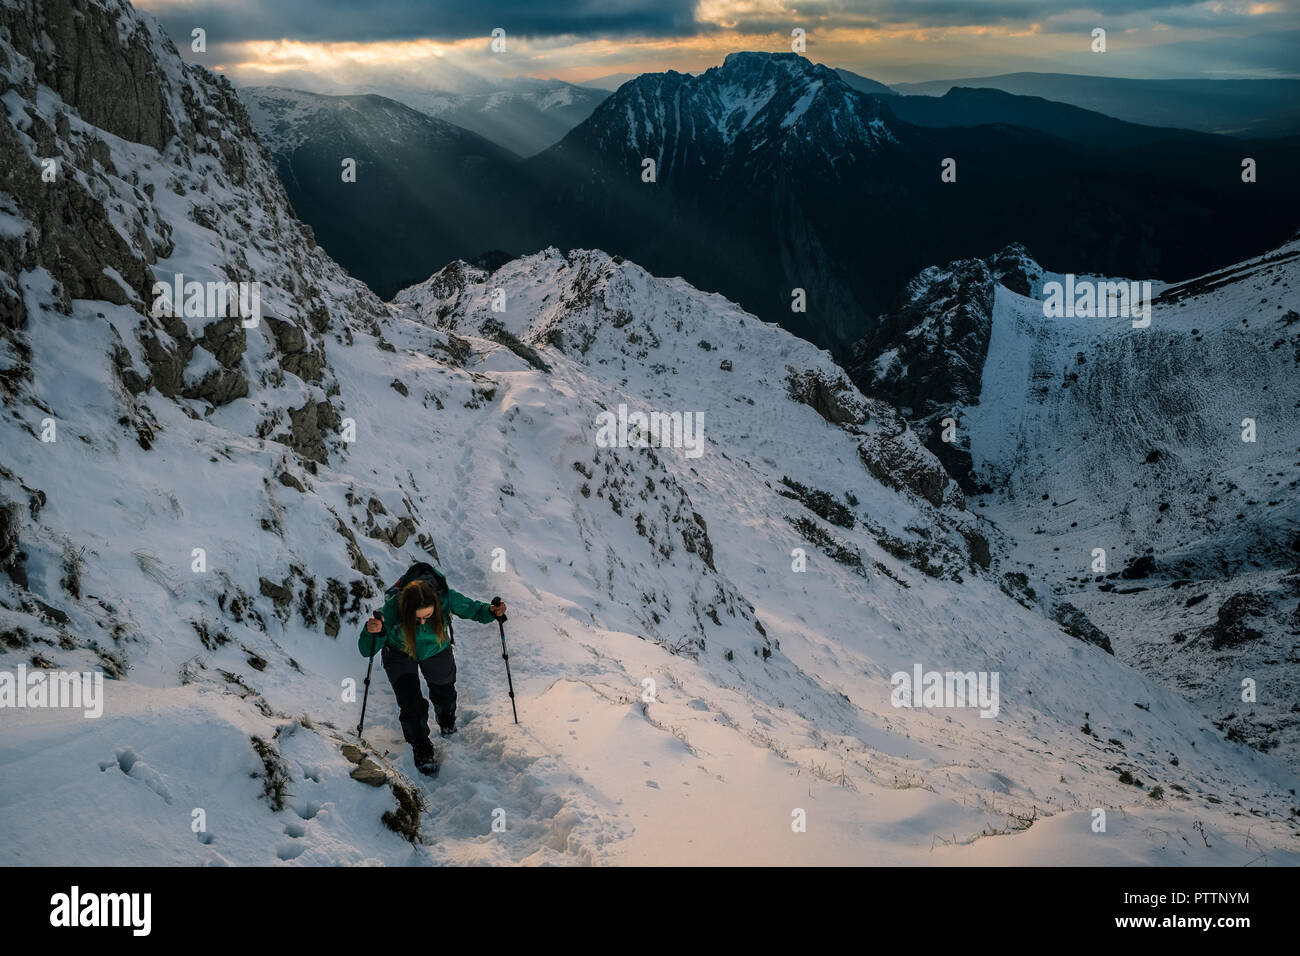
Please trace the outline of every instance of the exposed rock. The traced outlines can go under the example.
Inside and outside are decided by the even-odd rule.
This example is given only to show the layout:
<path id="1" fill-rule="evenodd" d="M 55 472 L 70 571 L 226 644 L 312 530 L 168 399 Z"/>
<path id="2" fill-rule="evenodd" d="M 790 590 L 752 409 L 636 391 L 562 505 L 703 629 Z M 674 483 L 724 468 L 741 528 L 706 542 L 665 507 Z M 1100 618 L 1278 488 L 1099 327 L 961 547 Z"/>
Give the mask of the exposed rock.
<path id="1" fill-rule="evenodd" d="M 240 318 L 227 316 L 205 326 L 200 343 L 224 368 L 233 368 L 237 366 L 246 350 L 247 342 L 246 332 Z"/>
<path id="2" fill-rule="evenodd" d="M 964 509 L 964 497 L 938 460 L 923 447 L 913 431 L 905 428 L 896 434 L 888 434 L 882 431 L 864 437 L 859 445 L 859 458 L 870 473 L 888 487 L 918 495 L 936 506 L 948 505 L 960 509 Z"/>
<path id="3" fill-rule="evenodd" d="M 1263 638 L 1263 631 L 1247 626 L 1246 617 L 1263 617 L 1270 609 L 1270 602 L 1264 595 L 1248 592 L 1242 592 L 1229 597 L 1218 610 L 1216 622 L 1203 630 L 1203 634 L 1211 637 L 1213 649 L 1231 647 Z"/>
<path id="4" fill-rule="evenodd" d="M 1094 624 L 1082 610 L 1066 602 L 1062 602 L 1053 606 L 1051 614 L 1053 620 L 1057 621 L 1065 632 L 1071 636 L 1086 643 L 1099 647 L 1107 653 L 1113 655 L 1114 653 L 1109 637 Z"/>
<path id="5" fill-rule="evenodd" d="M 396 548 L 402 547 L 410 536 L 416 533 L 417 529 L 413 519 L 403 516 L 398 523 L 389 529 L 387 534 L 389 542 Z"/>
<path id="6" fill-rule="evenodd" d="M 292 589 L 288 586 L 277 584 L 263 577 L 259 579 L 259 588 L 262 595 L 271 598 L 276 606 L 286 606 L 294 599 Z"/>
<path id="7" fill-rule="evenodd" d="M 359 546 L 353 533 L 342 520 L 336 517 L 336 527 L 339 533 L 345 540 L 352 568 L 367 577 L 375 576 L 376 572 L 366 559 Z"/>
<path id="8" fill-rule="evenodd" d="M 18 527 L 20 508 L 18 504 L 0 499 L 0 571 L 9 575 L 15 582 L 25 586 L 27 582 L 22 563 L 22 553 L 19 542 Z"/>
<path id="9" fill-rule="evenodd" d="M 696 553 L 711 571 L 716 571 L 713 560 L 713 547 L 707 531 L 707 526 L 703 517 L 699 513 L 693 512 L 691 522 L 682 521 L 682 531 L 683 545 L 688 552 Z"/>
<path id="10" fill-rule="evenodd" d="M 241 371 L 222 368 L 210 371 L 198 384 L 184 389 L 181 394 L 184 398 L 202 400 L 219 407 L 239 398 L 247 397 L 249 393 L 249 383 Z"/>
<path id="11" fill-rule="evenodd" d="M 176 131 L 167 109 L 161 80 L 145 25 L 131 18 L 115 17 L 116 29 L 106 30 L 100 17 L 87 16 L 82 4 L 57 0 L 19 0 L 15 5 L 0 7 L 0 23 L 12 35 L 12 44 L 32 58 L 36 81 L 52 88 L 70 105 L 75 107 L 85 121 L 132 142 L 142 143 L 161 150 Z"/>
<path id="12" fill-rule="evenodd" d="M 1143 555 L 1130 562 L 1121 572 L 1121 577 L 1128 580 L 1138 580 L 1147 578 L 1157 570 L 1157 566 L 1153 557 L 1149 555 Z"/>
<path id="13" fill-rule="evenodd" d="M 787 385 L 791 398 L 811 407 L 828 422 L 839 425 L 847 423 L 864 424 L 869 418 L 866 407 L 848 380 L 843 377 L 830 381 L 817 370 L 791 368 L 787 377 Z"/>
<path id="14" fill-rule="evenodd" d="M 281 485 L 293 488 L 302 493 L 306 493 L 306 488 L 296 477 L 287 471 L 283 471 L 278 474 L 277 479 Z"/>
<path id="15" fill-rule="evenodd" d="M 991 564 L 991 555 L 990 544 L 987 538 L 981 533 L 972 529 L 961 529 L 961 533 L 967 542 L 971 561 L 987 571 Z"/>
<path id="16" fill-rule="evenodd" d="M 359 748 L 351 744 L 342 744 L 341 749 L 342 755 L 356 767 L 349 775 L 354 779 L 374 787 L 379 787 L 388 782 L 388 777 L 384 770 Z"/>
<path id="17" fill-rule="evenodd" d="M 1027 296 L 1040 271 L 1022 245 L 1014 244 L 986 259 L 966 259 L 924 270 L 905 286 L 892 311 L 879 317 L 872 331 L 850 347 L 843 363 L 851 379 L 865 395 L 882 399 L 905 410 L 909 422 L 966 493 L 976 492 L 970 475 L 971 461 L 963 440 L 943 442 L 941 419 L 955 415 L 961 406 L 977 404 L 981 389 L 981 377 L 991 334 L 994 297 L 997 284 Z"/>
<path id="18" fill-rule="evenodd" d="M 274 440 L 284 443 L 303 457 L 324 464 L 328 464 L 328 450 L 324 442 L 325 435 L 337 431 L 340 423 L 338 412 L 328 401 L 318 402 L 309 401 L 297 409 L 289 409 L 290 427 L 289 434 L 276 436 Z"/>
<path id="19" fill-rule="evenodd" d="M 293 374 L 307 382 L 318 384 L 325 366 L 325 353 L 322 345 L 318 344 L 313 347 L 305 330 L 295 323 L 270 316 L 263 316 L 275 339 L 277 349 L 281 352 L 280 367 L 285 371 Z M 320 320 L 322 313 L 318 310 L 312 313 L 313 322 Z M 328 312 L 323 312 L 323 319 L 328 322 Z"/>
<path id="20" fill-rule="evenodd" d="M 61 625 L 69 623 L 69 618 L 67 614 L 61 610 L 43 602 L 38 599 L 32 599 L 40 613 L 53 622 Z"/>

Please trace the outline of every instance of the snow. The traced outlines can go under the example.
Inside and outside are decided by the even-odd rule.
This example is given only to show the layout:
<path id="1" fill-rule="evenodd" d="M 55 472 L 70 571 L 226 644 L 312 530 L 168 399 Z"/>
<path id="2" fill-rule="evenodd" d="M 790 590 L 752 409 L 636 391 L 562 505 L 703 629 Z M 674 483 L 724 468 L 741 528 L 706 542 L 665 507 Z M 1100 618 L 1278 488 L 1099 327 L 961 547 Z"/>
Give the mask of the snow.
<path id="1" fill-rule="evenodd" d="M 819 80 L 809 84 L 807 89 L 795 103 L 780 125 L 784 128 L 789 128 L 799 121 L 806 112 L 823 85 Z"/>
<path id="2" fill-rule="evenodd" d="M 249 146 L 244 179 L 231 177 L 216 153 L 150 149 L 96 133 L 156 197 L 141 213 L 144 229 L 170 223 L 174 246 L 153 271 L 206 281 L 234 272 L 264 281 L 263 311 L 295 322 L 328 363 L 318 383 L 287 373 L 269 322 L 249 331 L 240 364 L 251 394 L 220 408 L 123 391 L 110 358 L 120 343 L 142 370 L 141 313 L 131 306 L 78 299 L 60 316 L 51 276 L 41 268 L 21 274 L 31 371 L 0 423 L 0 493 L 15 504 L 29 587 L 0 580 L 0 670 L 41 657 L 61 670 L 121 670 L 96 721 L 62 710 L 0 709 L 0 862 L 7 864 L 377 865 L 674 863 L 1097 864 L 1300 864 L 1295 824 L 1286 822 L 1294 776 L 1280 761 L 1229 742 L 1182 696 L 1064 632 L 963 559 L 935 578 L 885 547 L 891 536 L 964 556 L 963 530 L 985 525 L 967 512 L 880 484 L 859 461 L 862 441 L 916 442 L 889 412 L 847 389 L 844 402 L 873 411 L 861 424 L 836 426 L 789 394 L 791 372 L 840 377 L 829 355 L 721 299 L 594 250 L 543 250 L 489 274 L 458 263 L 382 305 L 299 236 L 264 152 Z M 513 723 L 497 628 L 463 621 L 456 630 L 460 721 L 437 779 L 418 779 L 383 675 L 371 686 L 365 735 L 428 799 L 415 845 L 383 825 L 394 794 L 354 781 L 340 745 L 352 741 L 360 704 L 344 692 L 366 674 L 354 640 L 378 593 L 429 546 L 453 588 L 478 599 L 502 595 L 520 723 Z M 890 674 L 914 666 L 1000 673 L 1000 713 L 892 707 Z M 622 403 L 638 409 L 703 413 L 707 452 L 597 446 L 597 415 Z M 327 461 L 309 462 L 278 441 L 289 411 L 328 400 L 356 426 L 356 442 L 326 434 Z M 854 528 L 831 525 L 783 492 L 783 476 L 828 494 L 854 514 Z M 788 518 L 800 516 L 862 554 L 862 574 L 837 562 L 794 530 Z M 202 103 L 210 90 L 151 33 L 174 110 L 185 84 Z M 368 590 L 343 606 L 337 638 L 326 636 L 321 606 L 332 582 Z M 257 738 L 289 775 L 283 806 L 268 799 Z M 1119 763 L 1166 791 L 1162 801 L 1116 779 Z M 115 175 L 83 169 L 110 198 L 132 195 Z M 403 516 L 419 529 L 398 548 L 383 533 Z M 332 316 L 321 333 L 305 317 L 316 302 Z M 57 442 L 35 437 L 44 417 L 58 421 Z M 363 575 L 341 526 L 378 573 Z M 192 221 L 197 203 L 215 214 L 215 231 Z M 1090 828 L 1094 808 L 1110 811 L 1105 834 Z M 38 610 L 34 597 L 68 615 L 63 625 Z M 81 564 L 77 594 L 64 583 L 70 562 Z M 213 367 L 198 349 L 189 376 Z M 506 311 L 492 311 L 496 288 L 506 290 Z"/>
<path id="3" fill-rule="evenodd" d="M 1292 642 L 1286 621 L 1297 603 L 1284 578 L 1295 567 L 1284 546 L 1300 529 L 1300 497 L 1296 493 L 1295 450 L 1300 444 L 1293 413 L 1297 400 L 1293 316 L 1300 307 L 1300 243 L 1290 242 L 1273 253 L 1229 269 L 1199 293 L 1163 300 L 1157 283 L 1150 328 L 1133 329 L 1128 318 L 1043 318 L 1042 301 L 998 288 L 980 401 L 960 414 L 977 472 L 999 490 L 975 503 L 1014 544 L 1009 569 L 1022 571 L 1081 608 L 1112 638 L 1118 656 L 1182 693 L 1218 720 L 1257 724 L 1293 774 L 1300 770 L 1300 725 L 1289 711 L 1300 688 L 1286 659 Z M 1242 648 L 1212 650 L 1195 638 L 1230 596 L 1245 592 L 1275 595 L 1274 610 L 1258 623 L 1267 636 Z M 1109 576 L 1149 553 L 1161 567 L 1151 578 L 1105 583 L 1091 568 L 1095 548 L 1104 548 Z M 1269 689 L 1255 703 L 1242 701 L 1242 681 L 1248 677 Z M 1246 417 L 1259 423 L 1256 442 L 1241 441 Z M 1047 273 L 1044 282 L 1064 279 Z"/>
<path id="4" fill-rule="evenodd" d="M 881 353 L 874 361 L 875 375 L 877 379 L 882 378 L 890 374 L 892 369 L 896 367 L 898 363 L 898 348 L 892 348 Z"/>

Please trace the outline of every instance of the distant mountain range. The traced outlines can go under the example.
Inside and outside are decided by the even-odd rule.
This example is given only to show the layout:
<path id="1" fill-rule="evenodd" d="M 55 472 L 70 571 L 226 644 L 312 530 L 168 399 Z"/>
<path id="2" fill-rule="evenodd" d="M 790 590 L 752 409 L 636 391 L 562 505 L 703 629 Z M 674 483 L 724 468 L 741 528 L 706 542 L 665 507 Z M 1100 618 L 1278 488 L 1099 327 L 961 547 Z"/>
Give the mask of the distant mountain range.
<path id="1" fill-rule="evenodd" d="M 1300 79 L 1185 79 L 1153 80 L 1045 73 L 1014 73 L 1005 75 L 953 80 L 895 84 L 891 89 L 902 94 L 941 95 L 956 87 L 992 88 L 1013 94 L 1040 97 L 1109 115 L 1127 122 L 1241 136 L 1290 136 L 1300 133 Z"/>
<path id="2" fill-rule="evenodd" d="M 1297 185 L 1278 175 L 1247 185 L 1240 180 L 1243 154 L 1276 172 L 1292 165 L 1295 145 L 1253 143 L 1245 153 L 1240 140 L 1115 126 L 1104 117 L 1090 117 L 1093 128 L 1117 133 L 1090 143 L 1055 136 L 1081 118 L 1074 108 L 1038 101 L 1009 104 L 998 94 L 971 94 L 991 120 L 1034 125 L 919 126 L 898 117 L 893 96 L 864 94 L 850 87 L 840 73 L 793 54 L 740 53 L 700 75 L 646 74 L 622 86 L 559 144 L 524 163 L 530 246 L 596 247 L 627 256 L 657 274 L 679 275 L 823 346 L 834 347 L 863 335 L 866 319 L 886 309 L 904 281 L 929 265 L 1025 242 L 1048 268 L 1174 278 L 1194 275 L 1276 244 L 1290 235 L 1300 214 Z M 928 122 L 966 122 L 971 109 L 956 108 Z M 957 159 L 957 182 L 940 181 L 943 159 Z M 791 312 L 796 288 L 806 290 L 807 313 Z M 646 159 L 655 161 L 656 183 L 641 181 Z"/>
<path id="3" fill-rule="evenodd" d="M 495 198 L 508 189 L 519 157 L 477 134 L 378 95 L 329 96 L 268 87 L 240 89 L 239 94 L 262 141 L 272 153 L 276 169 L 297 214 L 312 226 L 318 241 L 343 267 L 385 297 L 423 278 L 446 261 L 491 247 L 501 240 L 502 210 Z M 357 160 L 355 182 L 344 181 L 342 163 L 349 158 Z"/>
<path id="4" fill-rule="evenodd" d="M 522 156 L 532 155 L 556 143 L 569 131 L 589 116 L 608 95 L 608 91 L 559 81 L 517 78 L 495 83 L 491 89 L 463 92 L 443 92 L 396 86 L 366 87 L 360 91 L 385 96 L 429 115 L 472 131 Z"/>
<path id="5" fill-rule="evenodd" d="M 630 73 L 616 73 L 581 82 L 581 86 L 609 91 L 613 91 L 626 82 L 635 78 L 640 74 Z"/>
<path id="6" fill-rule="evenodd" d="M 1137 147 L 1168 139 L 1176 132 L 1180 141 L 1210 144 L 1218 139 L 1214 134 L 1127 122 L 1102 113 L 1035 96 L 1013 94 L 990 88 L 954 87 L 941 96 L 892 95 L 885 101 L 893 115 L 917 126 L 938 127 L 997 125 L 1020 126 L 1077 142 L 1115 148 Z"/>
<path id="7" fill-rule="evenodd" d="M 350 97 L 333 109 L 324 97 L 284 102 L 288 94 L 245 91 L 248 102 L 269 96 L 279 106 L 250 108 L 255 126 L 265 132 L 298 213 L 316 228 L 324 247 L 385 297 L 456 258 L 475 259 L 494 249 L 515 256 L 548 246 L 601 249 L 631 258 L 658 275 L 678 275 L 824 347 L 839 348 L 862 337 L 909 277 L 938 262 L 985 255 L 1023 241 L 1050 270 L 1185 278 L 1264 250 L 1289 236 L 1300 216 L 1300 186 L 1278 172 L 1294 165 L 1295 141 L 1259 142 L 1132 124 L 1065 104 L 989 90 L 956 90 L 937 98 L 894 95 L 863 77 L 817 65 L 795 54 L 742 53 L 701 74 L 645 74 L 623 84 L 557 144 L 524 161 L 476 136 L 377 97 Z M 338 156 L 367 155 L 372 193 L 338 181 Z M 1241 182 L 1241 157 L 1253 157 L 1262 171 L 1256 184 Z M 957 181 L 941 181 L 941 162 L 956 159 Z M 654 182 L 643 181 L 647 159 L 654 162 Z M 801 288 L 807 311 L 791 311 Z"/>

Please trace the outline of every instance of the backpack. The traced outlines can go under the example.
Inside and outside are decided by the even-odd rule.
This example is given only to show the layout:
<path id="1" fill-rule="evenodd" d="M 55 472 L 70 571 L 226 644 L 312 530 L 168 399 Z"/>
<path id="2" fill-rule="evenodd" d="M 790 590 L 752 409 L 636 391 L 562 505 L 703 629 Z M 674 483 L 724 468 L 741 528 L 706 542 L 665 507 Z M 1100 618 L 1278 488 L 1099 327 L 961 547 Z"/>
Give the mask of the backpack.
<path id="1" fill-rule="evenodd" d="M 443 575 L 426 562 L 416 562 L 410 566 L 397 582 L 385 590 L 385 601 L 390 597 L 395 597 L 405 586 L 413 581 L 422 580 L 432 584 L 438 594 L 448 629 L 449 645 L 454 645 L 454 631 L 451 614 L 448 605 L 449 588 Z"/>

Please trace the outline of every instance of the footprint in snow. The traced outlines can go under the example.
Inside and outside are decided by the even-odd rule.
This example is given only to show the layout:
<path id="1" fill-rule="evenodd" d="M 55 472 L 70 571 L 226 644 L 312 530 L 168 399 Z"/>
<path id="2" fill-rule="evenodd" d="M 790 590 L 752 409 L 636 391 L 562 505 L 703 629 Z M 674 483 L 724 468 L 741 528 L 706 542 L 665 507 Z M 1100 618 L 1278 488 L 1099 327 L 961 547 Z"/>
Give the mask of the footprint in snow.
<path id="1" fill-rule="evenodd" d="M 306 801 L 306 802 L 291 804 L 291 807 L 300 818 L 305 821 L 314 819 L 322 808 L 322 804 L 314 801 Z"/>
<path id="2" fill-rule="evenodd" d="M 287 843 L 279 846 L 276 851 L 277 857 L 283 861 L 289 861 L 294 859 L 301 855 L 306 848 L 300 844 L 292 843 Z"/>
<path id="3" fill-rule="evenodd" d="M 122 748 L 117 751 L 115 760 L 100 761 L 99 766 L 102 773 L 115 765 L 126 775 L 143 783 L 170 805 L 173 799 L 166 785 L 164 776 L 146 763 L 130 748 Z"/>

